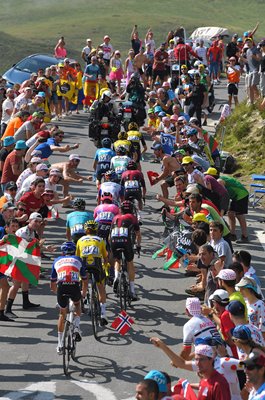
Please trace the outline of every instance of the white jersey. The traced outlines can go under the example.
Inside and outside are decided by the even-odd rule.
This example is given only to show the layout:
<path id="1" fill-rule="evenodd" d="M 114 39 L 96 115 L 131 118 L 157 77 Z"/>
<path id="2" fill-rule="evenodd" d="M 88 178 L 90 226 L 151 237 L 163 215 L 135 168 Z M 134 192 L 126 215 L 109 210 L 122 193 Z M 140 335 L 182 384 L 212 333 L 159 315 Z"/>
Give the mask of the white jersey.
<path id="1" fill-rule="evenodd" d="M 227 357 L 221 357 L 217 356 L 214 361 L 214 367 L 216 371 L 223 375 L 226 379 L 229 385 L 231 396 L 231 400 L 241 400 L 239 381 L 238 379 L 237 370 L 243 370 L 243 366 L 240 365 L 240 361 L 238 359 Z M 192 367 L 195 372 L 198 372 L 198 367 L 193 359 L 192 363 Z"/>
<path id="2" fill-rule="evenodd" d="M 4 100 L 2 104 L 2 117 L 1 122 L 8 124 L 9 121 L 11 116 L 7 112 L 7 110 L 12 111 L 13 111 L 14 105 L 14 101 L 8 98 Z"/>
<path id="3" fill-rule="evenodd" d="M 119 202 L 122 195 L 123 197 L 124 190 L 122 186 L 121 185 L 114 182 L 105 182 L 100 185 L 99 195 L 99 199 L 103 193 L 111 193 L 113 201 L 113 203 L 118 204 L 119 204 Z"/>
<path id="4" fill-rule="evenodd" d="M 197 338 L 201 338 L 210 336 L 212 337 L 216 337 L 216 336 L 220 337 L 215 324 L 208 318 L 202 315 L 198 316 L 193 316 L 183 327 L 183 345 L 188 347 L 192 346 Z"/>
<path id="5" fill-rule="evenodd" d="M 197 46 L 195 49 L 195 51 L 198 56 L 198 57 L 202 58 L 202 65 L 203 63 L 206 67 L 208 64 L 206 55 L 207 53 L 207 48 L 203 46 L 204 47 Z"/>
<path id="6" fill-rule="evenodd" d="M 24 170 L 19 176 L 16 182 L 18 190 L 19 192 L 21 188 L 24 181 L 25 180 L 34 173 L 32 171 L 30 168 L 28 168 Z"/>

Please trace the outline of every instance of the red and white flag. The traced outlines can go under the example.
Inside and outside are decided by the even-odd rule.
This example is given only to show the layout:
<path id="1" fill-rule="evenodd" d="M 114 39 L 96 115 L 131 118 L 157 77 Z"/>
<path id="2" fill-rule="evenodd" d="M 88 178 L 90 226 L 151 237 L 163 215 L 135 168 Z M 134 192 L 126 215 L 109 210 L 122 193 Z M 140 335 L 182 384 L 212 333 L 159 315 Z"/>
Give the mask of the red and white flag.
<path id="1" fill-rule="evenodd" d="M 112 329 L 113 328 L 122 335 L 125 335 L 129 330 L 134 322 L 134 321 L 126 312 L 122 310 L 118 315 L 118 316 L 113 322 L 111 325 Z"/>

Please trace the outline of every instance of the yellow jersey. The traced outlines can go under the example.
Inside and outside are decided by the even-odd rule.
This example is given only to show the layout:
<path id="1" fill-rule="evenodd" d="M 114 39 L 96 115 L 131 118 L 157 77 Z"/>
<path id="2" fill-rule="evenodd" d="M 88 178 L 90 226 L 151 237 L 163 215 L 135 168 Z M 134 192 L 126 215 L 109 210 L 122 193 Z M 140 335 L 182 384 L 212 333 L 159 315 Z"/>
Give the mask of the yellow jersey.
<path id="1" fill-rule="evenodd" d="M 114 142 L 113 146 L 115 151 L 116 151 L 117 147 L 121 146 L 125 147 L 128 153 L 131 151 L 132 144 L 131 141 L 127 140 L 118 140 Z"/>
<path id="2" fill-rule="evenodd" d="M 142 139 L 142 133 L 138 131 L 132 130 L 133 131 L 129 131 L 127 132 L 128 140 L 131 142 L 135 142 L 140 143 L 140 142 Z"/>
<path id="3" fill-rule="evenodd" d="M 96 261 L 98 261 L 102 258 L 106 259 L 108 254 L 107 250 L 106 249 L 106 245 L 103 239 L 95 235 L 88 235 L 80 238 L 77 243 L 76 248 L 76 255 L 82 258 L 86 258 L 86 259 L 88 266 L 90 266 L 94 265 Z"/>

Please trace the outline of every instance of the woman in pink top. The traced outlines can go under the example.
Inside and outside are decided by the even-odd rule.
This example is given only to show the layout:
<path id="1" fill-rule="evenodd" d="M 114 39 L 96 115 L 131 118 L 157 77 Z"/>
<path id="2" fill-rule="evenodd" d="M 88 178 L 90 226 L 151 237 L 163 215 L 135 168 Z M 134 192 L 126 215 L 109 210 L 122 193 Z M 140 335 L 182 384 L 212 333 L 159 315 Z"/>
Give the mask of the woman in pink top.
<path id="1" fill-rule="evenodd" d="M 61 37 L 56 45 L 54 49 L 54 54 L 56 58 L 60 58 L 64 59 L 67 55 L 67 50 L 65 48 L 65 44 L 64 37 Z"/>

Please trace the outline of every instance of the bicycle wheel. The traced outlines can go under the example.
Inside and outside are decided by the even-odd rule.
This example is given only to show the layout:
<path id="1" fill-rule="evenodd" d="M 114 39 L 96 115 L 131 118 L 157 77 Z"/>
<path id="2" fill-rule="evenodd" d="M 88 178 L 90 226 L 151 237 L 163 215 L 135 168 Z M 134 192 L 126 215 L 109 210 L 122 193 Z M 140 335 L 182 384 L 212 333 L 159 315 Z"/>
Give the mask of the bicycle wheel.
<path id="1" fill-rule="evenodd" d="M 128 286 L 125 273 L 122 270 L 119 281 L 119 292 L 120 306 L 121 310 L 122 310 L 126 311 L 127 305 L 127 294 Z"/>
<path id="2" fill-rule="evenodd" d="M 65 324 L 63 335 L 63 366 L 64 374 L 67 375 L 68 375 L 69 364 L 71 356 L 71 338 L 70 325 L 69 321 L 66 321 Z"/>
<path id="3" fill-rule="evenodd" d="M 98 334 L 100 323 L 100 305 L 99 303 L 97 289 L 95 283 L 94 285 L 93 283 L 91 296 L 90 303 L 91 317 L 93 332 L 95 339 L 98 340 Z"/>
<path id="4" fill-rule="evenodd" d="M 76 353 L 77 343 L 74 339 L 72 335 L 71 346 L 71 357 L 74 362 L 76 359 Z"/>

